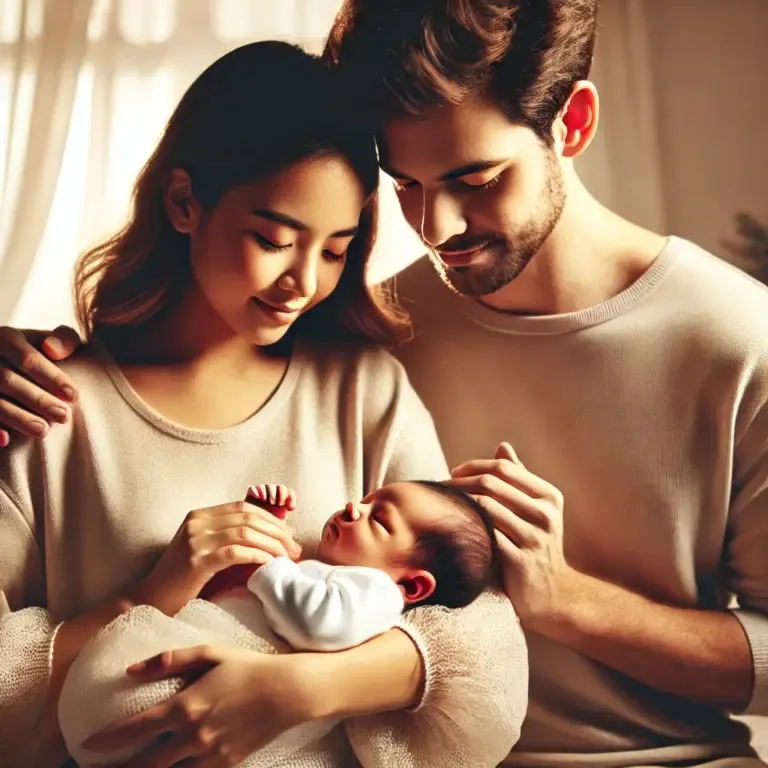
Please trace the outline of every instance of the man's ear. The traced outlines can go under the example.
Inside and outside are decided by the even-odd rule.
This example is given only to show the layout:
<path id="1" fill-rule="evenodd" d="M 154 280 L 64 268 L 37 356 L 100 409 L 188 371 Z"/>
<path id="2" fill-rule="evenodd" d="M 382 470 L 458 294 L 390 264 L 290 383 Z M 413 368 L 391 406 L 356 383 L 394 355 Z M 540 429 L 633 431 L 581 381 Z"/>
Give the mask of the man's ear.
<path id="1" fill-rule="evenodd" d="M 398 584 L 406 604 L 408 605 L 422 602 L 434 593 L 436 586 L 436 581 L 434 577 L 429 571 L 415 569 L 405 574 L 399 581 Z"/>
<path id="2" fill-rule="evenodd" d="M 167 214 L 172 225 L 177 231 L 183 234 L 191 234 L 195 232 L 199 224 L 201 213 L 201 207 L 194 196 L 190 177 L 187 172 L 181 169 L 173 169 L 169 175 L 164 188 L 164 203 Z"/>
<path id="3" fill-rule="evenodd" d="M 559 153 L 566 158 L 575 158 L 584 152 L 591 142 L 597 129 L 599 112 L 599 101 L 596 87 L 589 81 L 579 81 L 574 86 L 566 103 L 556 119 L 553 128 L 555 144 L 559 149 Z"/>

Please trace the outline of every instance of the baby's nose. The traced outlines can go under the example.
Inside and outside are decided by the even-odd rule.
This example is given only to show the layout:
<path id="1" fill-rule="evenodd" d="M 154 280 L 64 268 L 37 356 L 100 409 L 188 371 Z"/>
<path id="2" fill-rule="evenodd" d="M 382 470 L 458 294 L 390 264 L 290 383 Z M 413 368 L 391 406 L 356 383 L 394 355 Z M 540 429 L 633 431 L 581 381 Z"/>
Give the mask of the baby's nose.
<path id="1" fill-rule="evenodd" d="M 346 506 L 340 518 L 343 523 L 353 523 L 360 519 L 360 512 L 356 507 L 353 502 L 349 502 Z"/>

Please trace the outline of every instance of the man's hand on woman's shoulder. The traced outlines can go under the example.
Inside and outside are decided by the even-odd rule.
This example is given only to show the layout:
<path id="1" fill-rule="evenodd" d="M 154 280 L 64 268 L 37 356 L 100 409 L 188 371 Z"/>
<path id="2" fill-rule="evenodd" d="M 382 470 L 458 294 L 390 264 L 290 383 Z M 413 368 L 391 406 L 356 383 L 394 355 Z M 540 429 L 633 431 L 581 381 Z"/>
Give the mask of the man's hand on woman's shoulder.
<path id="1" fill-rule="evenodd" d="M 60 361 L 70 357 L 82 343 L 75 329 L 62 325 L 52 332 L 29 330 L 18 330 L 4 325 L 0 329 L 0 448 L 8 445 L 15 434 L 39 439 L 46 435 L 51 425 L 67 422 L 70 414 L 70 405 L 77 397 L 75 385 L 52 361 Z"/>

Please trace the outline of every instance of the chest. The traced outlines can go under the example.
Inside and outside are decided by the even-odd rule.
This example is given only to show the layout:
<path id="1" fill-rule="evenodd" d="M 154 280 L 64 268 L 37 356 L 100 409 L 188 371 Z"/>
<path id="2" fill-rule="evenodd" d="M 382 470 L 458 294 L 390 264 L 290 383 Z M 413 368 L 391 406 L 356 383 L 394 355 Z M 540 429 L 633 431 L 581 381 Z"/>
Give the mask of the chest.
<path id="1" fill-rule="evenodd" d="M 149 426 L 134 428 L 129 440 L 120 430 L 79 427 L 88 440 L 76 443 L 77 456 L 57 465 L 45 464 L 45 495 L 42 499 L 47 588 L 50 608 L 58 615 L 71 616 L 117 593 L 147 573 L 157 561 L 190 511 L 242 500 L 249 485 L 261 483 L 285 484 L 295 489 L 299 505 L 288 521 L 297 540 L 305 544 L 317 539 L 327 517 L 351 499 L 362 497 L 366 489 L 362 453 L 353 449 L 339 430 L 317 430 L 293 408 L 287 407 L 256 430 L 232 442 L 210 443 L 173 440 Z"/>
<path id="2" fill-rule="evenodd" d="M 733 394 L 727 391 L 727 377 L 712 382 L 709 371 L 684 350 L 649 346 L 632 349 L 623 339 L 570 340 L 506 336 L 453 335 L 406 352 L 405 363 L 412 381 L 432 413 L 450 465 L 476 458 L 490 458 L 499 442 L 509 440 L 528 469 L 560 488 L 565 498 L 564 531 L 566 555 L 571 563 L 592 573 L 677 600 L 689 598 L 714 571 L 721 556 L 731 492 L 732 414 Z"/>

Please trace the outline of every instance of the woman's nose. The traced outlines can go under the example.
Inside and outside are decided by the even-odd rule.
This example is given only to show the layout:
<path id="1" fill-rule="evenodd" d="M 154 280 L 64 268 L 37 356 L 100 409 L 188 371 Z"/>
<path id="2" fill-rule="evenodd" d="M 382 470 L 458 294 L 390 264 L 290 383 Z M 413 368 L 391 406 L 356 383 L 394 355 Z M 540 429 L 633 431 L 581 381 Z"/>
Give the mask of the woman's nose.
<path id="1" fill-rule="evenodd" d="M 295 261 L 285 276 L 290 283 L 290 290 L 300 297 L 309 298 L 313 297 L 317 291 L 319 264 L 321 254 L 315 253 L 314 250 L 305 250 L 304 252 L 298 253 Z"/>

